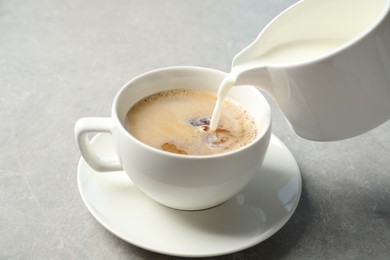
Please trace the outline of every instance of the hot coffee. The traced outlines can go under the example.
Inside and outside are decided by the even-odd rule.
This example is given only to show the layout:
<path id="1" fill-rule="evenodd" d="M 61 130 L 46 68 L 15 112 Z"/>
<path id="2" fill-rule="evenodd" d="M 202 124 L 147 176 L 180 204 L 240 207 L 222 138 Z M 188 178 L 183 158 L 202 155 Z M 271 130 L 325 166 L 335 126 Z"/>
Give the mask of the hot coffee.
<path id="1" fill-rule="evenodd" d="M 132 107 L 127 114 L 126 127 L 129 132 L 136 138 L 144 143 L 156 148 L 166 151 L 179 154 L 196 155 L 206 155 L 222 153 L 242 147 L 254 140 L 257 134 L 257 127 L 253 118 L 240 104 L 228 98 L 225 100 L 220 119 L 216 130 L 212 132 L 209 128 L 210 120 L 216 100 L 216 95 L 212 93 L 203 91 L 187 90 L 173 90 L 156 93 L 141 100 Z"/>

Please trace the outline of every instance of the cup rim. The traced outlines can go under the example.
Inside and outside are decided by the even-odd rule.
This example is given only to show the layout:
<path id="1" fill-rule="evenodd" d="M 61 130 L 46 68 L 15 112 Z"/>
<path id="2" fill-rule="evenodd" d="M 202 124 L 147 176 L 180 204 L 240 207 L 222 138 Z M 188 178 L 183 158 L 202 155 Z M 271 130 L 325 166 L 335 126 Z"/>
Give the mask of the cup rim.
<path id="1" fill-rule="evenodd" d="M 125 90 L 130 87 L 132 83 L 144 77 L 148 76 L 152 74 L 159 73 L 166 71 L 175 71 L 179 70 L 188 71 L 200 71 L 212 73 L 216 74 L 220 74 L 225 77 L 228 73 L 218 70 L 210 68 L 194 66 L 172 66 L 166 67 L 159 68 L 142 73 L 128 81 L 127 83 L 123 85 L 116 95 L 112 104 L 111 117 L 115 125 L 119 126 L 118 128 L 122 134 L 131 139 L 135 143 L 143 148 L 160 155 L 172 158 L 191 159 L 203 159 L 201 160 L 225 157 L 231 156 L 242 152 L 249 149 L 264 138 L 270 130 L 272 121 L 270 105 L 261 92 L 254 87 L 250 90 L 256 94 L 262 96 L 264 100 L 264 104 L 267 110 L 263 112 L 268 115 L 268 119 L 264 123 L 264 127 L 262 127 L 255 139 L 248 144 L 242 147 L 229 151 L 221 153 L 206 155 L 185 155 L 173 153 L 165 151 L 159 149 L 146 144 L 142 142 L 130 134 L 125 128 L 121 122 L 118 115 L 117 111 L 118 101 L 120 97 Z"/>

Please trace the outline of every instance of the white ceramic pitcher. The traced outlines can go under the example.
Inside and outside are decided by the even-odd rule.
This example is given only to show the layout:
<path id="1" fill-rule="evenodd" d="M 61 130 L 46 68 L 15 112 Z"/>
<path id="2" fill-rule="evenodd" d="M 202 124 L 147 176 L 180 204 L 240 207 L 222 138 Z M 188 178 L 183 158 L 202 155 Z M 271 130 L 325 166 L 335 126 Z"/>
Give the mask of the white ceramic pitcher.
<path id="1" fill-rule="evenodd" d="M 302 0 L 280 14 L 263 30 L 255 41 L 234 58 L 232 68 L 234 85 L 254 85 L 268 92 L 279 106 L 292 127 L 297 134 L 307 139 L 323 141 L 340 140 L 358 135 L 378 126 L 390 118 L 390 0 Z M 295 52 L 288 49 L 298 47 Z M 272 55 L 279 51 L 279 55 Z"/>

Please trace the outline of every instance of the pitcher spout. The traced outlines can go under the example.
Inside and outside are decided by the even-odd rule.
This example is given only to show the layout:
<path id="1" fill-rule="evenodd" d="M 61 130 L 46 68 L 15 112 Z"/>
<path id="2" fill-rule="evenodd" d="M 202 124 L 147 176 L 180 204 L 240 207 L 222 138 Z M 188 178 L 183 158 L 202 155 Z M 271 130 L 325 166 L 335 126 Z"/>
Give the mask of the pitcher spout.
<path id="1" fill-rule="evenodd" d="M 271 77 L 269 71 L 267 67 L 257 67 L 245 68 L 241 68 L 241 66 L 240 66 L 233 68 L 233 71 L 235 75 L 234 84 L 235 86 L 246 85 L 250 85 L 261 89 L 267 92 L 272 95 L 273 91 L 273 85 Z"/>

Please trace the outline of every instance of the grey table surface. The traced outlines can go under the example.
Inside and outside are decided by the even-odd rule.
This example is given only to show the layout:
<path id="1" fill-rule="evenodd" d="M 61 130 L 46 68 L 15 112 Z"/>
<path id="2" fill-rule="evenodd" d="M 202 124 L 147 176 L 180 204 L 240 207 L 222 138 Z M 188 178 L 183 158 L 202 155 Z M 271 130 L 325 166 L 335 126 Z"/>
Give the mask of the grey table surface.
<path id="1" fill-rule="evenodd" d="M 80 155 L 73 138 L 73 126 L 77 119 L 86 116 L 109 116 L 113 98 L 122 85 L 138 74 L 160 67 L 179 65 L 203 66 L 228 71 L 233 56 L 252 41 L 270 20 L 281 11 L 295 2 L 294 0 L 219 0 L 199 1 L 169 0 L 161 1 L 112 0 L 72 0 L 68 1 L 52 0 L 0 0 L 0 225 L 0 259 L 170 259 L 175 257 L 162 255 L 144 250 L 127 243 L 111 234 L 94 219 L 82 202 L 77 185 L 77 167 Z M 273 131 L 292 151 L 300 167 L 303 181 L 303 190 L 299 206 L 290 221 L 272 237 L 254 247 L 233 254 L 217 257 L 217 259 L 390 259 L 390 121 L 361 136 L 342 141 L 323 143 L 304 140 L 290 130 L 276 105 L 272 103 L 273 115 Z"/>

